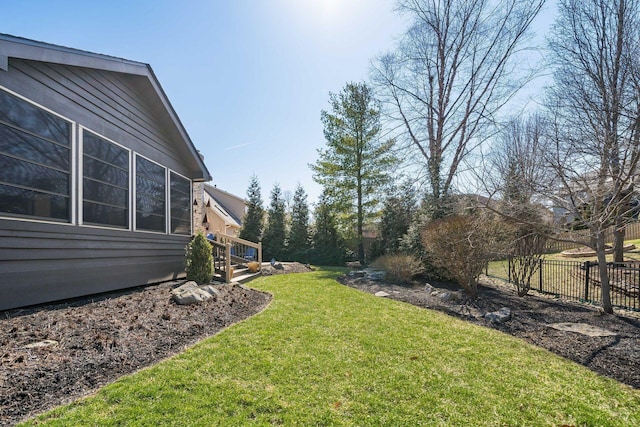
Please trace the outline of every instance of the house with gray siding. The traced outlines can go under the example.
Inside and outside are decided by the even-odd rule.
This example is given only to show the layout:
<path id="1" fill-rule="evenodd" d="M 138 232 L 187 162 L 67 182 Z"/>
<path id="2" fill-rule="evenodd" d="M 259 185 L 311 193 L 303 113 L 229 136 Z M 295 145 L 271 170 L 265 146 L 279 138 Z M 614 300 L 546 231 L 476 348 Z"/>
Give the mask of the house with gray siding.
<path id="1" fill-rule="evenodd" d="M 21 38 L 0 33 L 0 310 L 175 279 L 184 274 L 184 249 L 192 234 L 193 183 L 210 181 L 210 174 L 149 65 L 142 63 Z"/>

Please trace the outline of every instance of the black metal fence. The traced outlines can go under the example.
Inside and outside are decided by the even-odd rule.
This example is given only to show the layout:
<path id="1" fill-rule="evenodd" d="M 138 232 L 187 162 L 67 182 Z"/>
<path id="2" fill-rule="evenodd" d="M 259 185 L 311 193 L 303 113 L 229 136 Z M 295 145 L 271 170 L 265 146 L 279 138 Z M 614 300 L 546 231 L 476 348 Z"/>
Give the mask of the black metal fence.
<path id="1" fill-rule="evenodd" d="M 601 304 L 602 300 L 600 283 L 600 272 L 597 262 L 589 261 L 583 262 L 575 261 L 545 260 L 541 259 L 538 271 L 532 280 L 531 288 L 543 293 L 590 303 Z M 608 263 L 607 267 L 611 292 L 610 291 L 612 306 L 633 310 L 640 310 L 640 261 L 628 261 L 620 263 Z"/>

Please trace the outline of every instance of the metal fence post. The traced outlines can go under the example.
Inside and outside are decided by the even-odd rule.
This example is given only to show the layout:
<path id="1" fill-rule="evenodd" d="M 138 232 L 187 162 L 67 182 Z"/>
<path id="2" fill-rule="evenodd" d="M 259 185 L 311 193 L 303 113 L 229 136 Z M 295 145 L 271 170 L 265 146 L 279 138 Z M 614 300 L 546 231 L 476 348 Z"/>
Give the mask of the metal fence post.
<path id="1" fill-rule="evenodd" d="M 585 280 L 584 297 L 584 301 L 588 301 L 589 286 L 590 276 L 590 261 L 585 261 L 584 265 L 585 271 Z"/>
<path id="2" fill-rule="evenodd" d="M 539 291 L 542 292 L 543 292 L 543 260 L 541 257 L 539 260 Z"/>

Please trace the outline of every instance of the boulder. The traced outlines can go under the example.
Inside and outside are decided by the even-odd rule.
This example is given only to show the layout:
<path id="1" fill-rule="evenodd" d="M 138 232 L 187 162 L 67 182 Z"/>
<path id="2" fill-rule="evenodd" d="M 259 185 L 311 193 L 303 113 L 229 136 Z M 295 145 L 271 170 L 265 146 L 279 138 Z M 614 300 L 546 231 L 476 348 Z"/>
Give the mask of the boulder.
<path id="1" fill-rule="evenodd" d="M 220 292 L 215 286 L 209 285 L 204 285 L 199 288 L 201 289 L 208 293 L 212 296 L 216 297 L 218 296 Z"/>
<path id="2" fill-rule="evenodd" d="M 509 308 L 504 307 L 495 312 L 492 312 L 485 314 L 484 318 L 488 321 L 492 323 L 504 323 L 511 318 L 511 312 Z"/>
<path id="3" fill-rule="evenodd" d="M 373 281 L 382 281 L 387 273 L 384 271 L 379 270 L 375 270 L 373 271 L 369 271 L 367 275 L 368 278 Z"/>
<path id="4" fill-rule="evenodd" d="M 171 291 L 172 298 L 177 304 L 184 305 L 199 303 L 208 300 L 212 295 L 208 292 L 200 288 L 195 281 L 190 281 L 176 288 Z"/>

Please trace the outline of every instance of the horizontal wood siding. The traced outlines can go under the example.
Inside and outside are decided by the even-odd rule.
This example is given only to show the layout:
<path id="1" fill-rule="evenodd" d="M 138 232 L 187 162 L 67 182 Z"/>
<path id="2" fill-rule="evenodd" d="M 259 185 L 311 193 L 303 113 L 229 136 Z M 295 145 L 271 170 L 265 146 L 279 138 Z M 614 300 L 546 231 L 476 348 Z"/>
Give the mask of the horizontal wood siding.
<path id="1" fill-rule="evenodd" d="M 184 249 L 190 237 L 81 226 L 35 222 L 0 218 L 0 310 L 16 307 L 121 289 L 178 278 L 184 276 Z M 181 137 L 146 77 L 9 58 L 9 71 L 0 71 L 0 85 L 9 89 L 75 122 L 189 178 L 197 177 L 202 172 L 195 169 L 193 160 L 182 158 L 175 144 Z"/>
<path id="2" fill-rule="evenodd" d="M 9 72 L 0 72 L 0 84 L 82 125 L 186 176 L 192 176 L 194 171 L 187 169 L 187 161 L 180 156 L 175 144 L 181 137 L 171 125 L 170 119 L 159 100 L 155 103 L 143 102 L 153 96 L 153 89 L 146 77 L 120 74 L 110 72 L 22 60 L 10 59 Z"/>
<path id="3" fill-rule="evenodd" d="M 27 305 L 91 294 L 180 278 L 184 276 L 184 249 L 189 237 L 107 230 L 63 225 L 4 220 L 0 220 L 0 310 Z"/>

